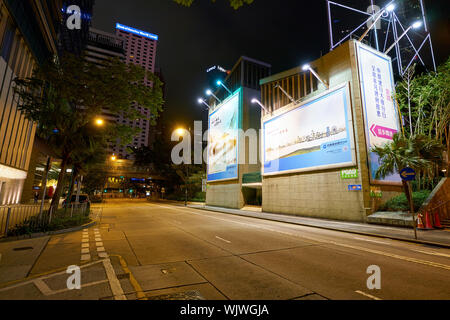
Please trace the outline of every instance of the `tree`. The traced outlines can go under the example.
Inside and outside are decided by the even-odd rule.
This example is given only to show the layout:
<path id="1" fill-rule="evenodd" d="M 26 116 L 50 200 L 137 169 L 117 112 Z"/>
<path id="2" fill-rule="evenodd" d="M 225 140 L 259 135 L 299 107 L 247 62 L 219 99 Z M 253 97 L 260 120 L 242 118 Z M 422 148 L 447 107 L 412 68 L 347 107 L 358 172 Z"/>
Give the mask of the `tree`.
<path id="1" fill-rule="evenodd" d="M 131 64 L 125 64 L 118 59 L 109 60 L 103 68 L 75 55 L 65 54 L 60 61 L 52 60 L 37 67 L 32 77 L 23 79 L 15 79 L 15 89 L 19 102 L 18 108 L 22 111 L 27 119 L 34 121 L 38 124 L 37 134 L 47 139 L 49 143 L 60 155 L 62 162 L 56 191 L 52 200 L 52 208 L 57 210 L 62 190 L 67 167 L 71 160 L 76 157 L 76 153 L 85 142 L 80 143 L 87 129 L 101 113 L 103 108 L 107 108 L 109 114 L 123 114 L 125 118 L 136 119 L 145 117 L 131 106 L 133 102 L 150 110 L 150 115 L 147 119 L 154 124 L 155 115 L 162 110 L 162 97 L 161 82 L 158 77 L 139 66 Z M 108 140 L 116 142 L 119 138 L 121 144 L 128 144 L 137 131 L 126 126 L 117 124 L 110 124 L 109 130 L 105 130 L 105 135 L 109 135 Z M 145 77 L 152 82 L 153 86 L 149 87 L 144 84 Z M 87 139 L 92 142 L 92 136 Z"/>
<path id="2" fill-rule="evenodd" d="M 442 160 L 442 154 L 443 146 L 438 142 L 423 135 L 417 135 L 408 138 L 399 133 L 394 135 L 392 142 L 388 143 L 383 146 L 372 147 L 372 151 L 379 156 L 380 166 L 376 173 L 376 179 L 383 178 L 390 174 L 397 172 L 409 167 L 413 169 L 417 172 L 426 172 L 435 166 L 440 164 Z M 414 211 L 414 206 L 411 194 L 413 193 L 407 182 L 402 180 L 403 188 L 411 209 L 412 214 Z"/>
<path id="3" fill-rule="evenodd" d="M 229 0 L 231 6 L 236 10 L 246 4 L 250 4 L 254 2 L 254 0 Z M 177 3 L 185 6 L 190 7 L 194 1 L 195 0 L 173 0 Z M 215 0 L 212 0 L 212 2 L 215 2 Z"/>

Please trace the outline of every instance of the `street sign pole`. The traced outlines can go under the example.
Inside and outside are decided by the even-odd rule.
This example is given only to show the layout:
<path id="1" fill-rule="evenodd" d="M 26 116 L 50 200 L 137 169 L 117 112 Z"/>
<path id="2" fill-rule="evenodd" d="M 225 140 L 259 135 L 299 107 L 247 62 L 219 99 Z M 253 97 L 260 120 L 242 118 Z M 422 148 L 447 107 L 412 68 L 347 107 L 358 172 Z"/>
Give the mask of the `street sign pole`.
<path id="1" fill-rule="evenodd" d="M 417 224 L 414 211 L 414 205 L 412 195 L 413 197 L 412 190 L 412 184 L 410 180 L 408 183 L 408 189 L 410 200 L 410 209 L 413 220 L 414 234 L 416 240 L 418 239 L 417 234 Z"/>
<path id="2" fill-rule="evenodd" d="M 415 180 L 416 174 L 416 172 L 411 168 L 405 168 L 400 171 L 400 176 L 403 181 L 406 185 L 408 189 L 408 195 L 410 207 L 410 212 L 412 216 L 413 220 L 414 234 L 416 240 L 418 239 L 417 237 L 416 218 L 415 220 L 414 205 L 413 200 L 412 185 L 411 181 Z"/>

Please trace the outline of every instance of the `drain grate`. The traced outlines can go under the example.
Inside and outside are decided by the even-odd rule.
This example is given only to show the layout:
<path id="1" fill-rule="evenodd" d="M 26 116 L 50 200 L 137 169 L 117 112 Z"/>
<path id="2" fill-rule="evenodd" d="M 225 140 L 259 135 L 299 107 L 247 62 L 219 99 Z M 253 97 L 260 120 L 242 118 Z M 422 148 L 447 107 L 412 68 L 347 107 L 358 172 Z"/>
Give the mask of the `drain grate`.
<path id="1" fill-rule="evenodd" d="M 186 291 L 188 292 L 183 292 L 171 294 L 152 296 L 148 297 L 149 300 L 205 300 L 198 291 Z"/>

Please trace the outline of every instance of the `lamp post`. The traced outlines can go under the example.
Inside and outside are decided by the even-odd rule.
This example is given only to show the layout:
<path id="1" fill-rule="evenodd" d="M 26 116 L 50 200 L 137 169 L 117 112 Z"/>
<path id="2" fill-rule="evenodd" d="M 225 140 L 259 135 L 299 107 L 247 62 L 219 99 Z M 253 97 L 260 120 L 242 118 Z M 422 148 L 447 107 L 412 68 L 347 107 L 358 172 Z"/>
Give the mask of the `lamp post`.
<path id="1" fill-rule="evenodd" d="M 302 68 L 303 71 L 310 71 L 324 86 L 328 89 L 329 89 L 329 85 L 322 80 L 317 73 L 313 70 L 309 64 L 304 64 Z"/>
<path id="2" fill-rule="evenodd" d="M 265 112 L 269 112 L 268 111 L 266 108 L 258 99 L 254 98 L 251 100 L 252 104 L 256 104 L 260 106 Z"/>
<path id="3" fill-rule="evenodd" d="M 187 181 L 188 179 L 189 173 L 188 168 L 189 170 L 188 164 L 185 163 L 186 169 L 186 175 L 184 180 L 185 184 L 185 207 L 187 207 L 188 197 Z M 177 129 L 177 134 L 181 137 L 182 135 L 183 137 L 186 132 L 186 129 L 182 128 L 178 128 L 180 129 Z M 189 126 L 189 129 L 187 131 L 189 134 L 190 136 L 191 134 L 191 129 Z"/>
<path id="4" fill-rule="evenodd" d="M 211 106 L 209 106 L 209 105 L 203 98 L 199 98 L 198 101 L 199 104 L 205 104 L 203 105 L 207 106 L 208 110 L 211 110 Z"/>
<path id="5" fill-rule="evenodd" d="M 421 27 L 422 26 L 422 22 L 421 21 L 417 21 L 407 28 L 401 36 L 386 50 L 385 54 L 388 54 L 397 43 L 412 29 L 417 29 Z"/>

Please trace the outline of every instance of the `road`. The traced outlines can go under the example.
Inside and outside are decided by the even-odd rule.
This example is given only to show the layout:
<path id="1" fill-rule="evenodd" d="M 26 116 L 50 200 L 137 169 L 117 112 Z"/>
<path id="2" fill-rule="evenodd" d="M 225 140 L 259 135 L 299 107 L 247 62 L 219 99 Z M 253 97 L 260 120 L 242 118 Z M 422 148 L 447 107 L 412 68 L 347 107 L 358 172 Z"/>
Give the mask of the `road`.
<path id="1" fill-rule="evenodd" d="M 38 277 L 33 286 L 34 294 L 29 293 L 31 284 L 9 284 L 0 289 L 0 299 L 22 298 L 33 299 L 62 298 L 69 299 L 185 299 L 278 300 L 297 299 L 301 300 L 342 299 L 394 300 L 407 299 L 450 299 L 450 250 L 398 241 L 295 225 L 176 206 L 163 203 L 152 203 L 136 200 L 115 200 L 104 204 L 100 223 L 84 233 L 80 231 L 65 235 L 52 236 L 41 250 L 27 275 L 31 277 Z M 75 293 L 65 291 L 61 282 L 67 278 L 62 269 L 83 263 L 82 280 L 90 282 Z M 379 266 L 381 273 L 381 289 L 372 289 L 367 288 L 368 266 Z M 63 278 L 52 286 L 48 279 L 52 273 Z M 50 291 L 42 290 L 41 278 L 45 280 Z"/>

